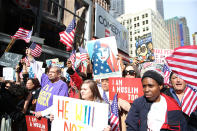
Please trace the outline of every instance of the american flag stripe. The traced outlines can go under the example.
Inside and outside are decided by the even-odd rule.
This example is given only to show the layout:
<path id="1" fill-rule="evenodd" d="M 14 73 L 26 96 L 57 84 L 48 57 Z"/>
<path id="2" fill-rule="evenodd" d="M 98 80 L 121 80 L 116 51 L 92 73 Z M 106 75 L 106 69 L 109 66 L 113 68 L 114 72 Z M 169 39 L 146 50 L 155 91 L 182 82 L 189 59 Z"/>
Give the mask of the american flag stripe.
<path id="1" fill-rule="evenodd" d="M 67 50 L 68 51 L 72 50 L 72 44 L 74 39 L 75 31 L 75 26 L 76 24 L 74 18 L 72 21 L 68 26 L 65 31 L 63 31 L 59 33 L 60 37 L 60 42 L 61 42 L 65 45 L 68 47 L 66 48 Z"/>
<path id="2" fill-rule="evenodd" d="M 171 71 L 165 63 L 163 68 L 164 78 L 164 84 L 171 86 L 169 78 L 171 73 Z"/>
<path id="3" fill-rule="evenodd" d="M 111 125 L 110 123 L 112 131 L 119 130 L 117 129 L 119 124 L 119 120 L 115 115 L 111 114 Z"/>
<path id="4" fill-rule="evenodd" d="M 193 88 L 197 89 L 197 82 L 196 84 L 197 78 L 197 46 L 195 45 L 191 45 L 189 46 L 185 46 L 179 47 L 175 49 L 171 56 L 167 57 L 166 56 L 166 60 L 172 71 L 179 75 L 186 83 L 190 84 Z"/>
<path id="5" fill-rule="evenodd" d="M 185 92 L 182 103 L 182 111 L 188 115 L 190 116 L 190 115 L 197 107 L 197 95 L 196 91 L 194 91 L 191 87 L 187 86 L 185 90 Z"/>
<path id="6" fill-rule="evenodd" d="M 17 32 L 16 32 L 14 36 L 11 36 L 11 38 L 17 39 L 21 39 L 25 41 L 27 43 L 29 43 L 31 38 L 32 32 L 32 30 L 27 30 L 21 27 L 20 27 Z"/>
<path id="7" fill-rule="evenodd" d="M 34 42 L 30 45 L 30 48 L 32 56 L 37 57 L 39 57 L 41 55 L 42 51 L 42 47 Z"/>

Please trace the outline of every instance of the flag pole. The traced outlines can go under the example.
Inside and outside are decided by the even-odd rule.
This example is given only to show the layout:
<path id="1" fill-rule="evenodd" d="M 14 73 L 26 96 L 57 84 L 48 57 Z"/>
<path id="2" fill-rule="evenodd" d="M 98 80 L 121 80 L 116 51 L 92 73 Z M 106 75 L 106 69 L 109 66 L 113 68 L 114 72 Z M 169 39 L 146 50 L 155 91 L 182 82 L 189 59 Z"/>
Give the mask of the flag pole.
<path id="1" fill-rule="evenodd" d="M 16 39 L 12 38 L 5 51 L 5 52 L 9 52 L 9 51 L 13 45 L 15 43 Z"/>

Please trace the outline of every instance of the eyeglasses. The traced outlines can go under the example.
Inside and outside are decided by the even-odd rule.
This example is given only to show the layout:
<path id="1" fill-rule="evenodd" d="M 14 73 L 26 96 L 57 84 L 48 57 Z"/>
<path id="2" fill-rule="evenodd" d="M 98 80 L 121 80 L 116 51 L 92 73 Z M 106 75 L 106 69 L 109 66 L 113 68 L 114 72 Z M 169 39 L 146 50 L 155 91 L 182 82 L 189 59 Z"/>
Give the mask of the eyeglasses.
<path id="1" fill-rule="evenodd" d="M 128 74 L 132 76 L 133 76 L 137 73 L 133 70 L 127 70 L 129 71 L 125 70 L 123 72 L 124 77 L 125 76 Z"/>

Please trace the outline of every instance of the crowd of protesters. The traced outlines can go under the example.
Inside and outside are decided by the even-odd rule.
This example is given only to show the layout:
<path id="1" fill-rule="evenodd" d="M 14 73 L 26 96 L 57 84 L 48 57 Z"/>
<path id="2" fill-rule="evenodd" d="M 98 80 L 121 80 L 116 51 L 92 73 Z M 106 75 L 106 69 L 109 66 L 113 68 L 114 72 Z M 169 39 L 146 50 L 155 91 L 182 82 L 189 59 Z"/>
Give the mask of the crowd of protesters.
<path id="1" fill-rule="evenodd" d="M 52 110 L 53 100 L 54 95 L 76 98 L 77 99 L 110 104 L 113 102 L 109 100 L 109 82 L 108 78 L 97 80 L 93 80 L 93 66 L 89 58 L 86 63 L 88 63 L 86 72 L 79 72 L 73 69 L 71 60 L 67 59 L 67 72 L 71 79 L 61 76 L 61 69 L 56 66 L 50 67 L 45 73 L 31 54 L 31 50 L 27 49 L 26 54 L 31 67 L 37 78 L 29 78 L 27 67 L 27 63 L 23 60 L 20 61 L 20 66 L 16 66 L 16 81 L 5 81 L 1 78 L 0 93 L 0 104 L 1 130 L 14 130 L 23 131 L 27 130 L 25 119 L 25 115 L 29 115 L 32 111 L 36 112 L 33 114 L 38 118 L 46 116 L 50 116 L 49 127 L 54 118 Z M 117 61 L 121 64 L 122 77 L 133 79 L 134 78 L 141 78 L 144 94 L 145 95 L 135 100 L 132 104 L 120 98 L 118 100 L 120 124 L 119 130 L 126 131 L 124 130 L 133 131 L 156 131 L 163 130 L 184 131 L 197 130 L 197 109 L 189 116 L 183 113 L 181 109 L 182 100 L 186 86 L 185 82 L 175 74 L 171 72 L 170 79 L 172 87 L 164 87 L 164 76 L 161 72 L 153 68 L 146 71 L 141 77 L 138 67 L 134 62 L 127 65 L 124 65 L 120 56 L 119 55 Z M 110 122 L 109 125 L 104 128 L 105 131 L 111 131 Z M 20 76 L 21 71 L 23 77 Z M 109 108 L 108 112 L 110 112 Z"/>

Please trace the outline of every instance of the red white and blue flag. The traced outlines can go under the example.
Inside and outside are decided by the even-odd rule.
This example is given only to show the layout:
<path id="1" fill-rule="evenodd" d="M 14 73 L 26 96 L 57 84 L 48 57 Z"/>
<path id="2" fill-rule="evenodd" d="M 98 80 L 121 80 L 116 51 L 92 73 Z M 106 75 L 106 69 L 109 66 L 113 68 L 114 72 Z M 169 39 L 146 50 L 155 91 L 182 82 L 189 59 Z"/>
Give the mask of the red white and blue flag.
<path id="1" fill-rule="evenodd" d="M 168 64 L 168 65 L 172 71 L 182 78 L 187 84 L 192 85 L 190 86 L 196 90 L 197 90 L 197 46 L 195 45 L 191 45 L 189 46 L 185 46 L 179 47 L 175 49 L 171 56 L 167 57 L 166 56 L 166 60 Z"/>
<path id="2" fill-rule="evenodd" d="M 197 109 L 197 91 L 188 85 L 186 86 L 188 87 L 186 87 L 182 102 L 182 111 L 189 116 L 191 116 L 189 115 Z"/>
<path id="3" fill-rule="evenodd" d="M 182 111 L 188 115 L 190 116 L 190 115 L 197 107 L 197 46 L 196 45 L 192 45 L 188 46 L 184 46 L 176 48 L 171 56 L 165 58 L 171 70 L 175 73 L 181 78 L 188 84 L 185 90 L 182 103 Z"/>
<path id="4" fill-rule="evenodd" d="M 88 58 L 88 54 L 86 50 L 80 47 L 79 48 L 80 54 L 80 58 L 81 62 L 83 62 L 87 60 Z"/>
<path id="5" fill-rule="evenodd" d="M 69 60 L 70 60 L 72 64 L 72 67 L 75 71 L 75 66 L 76 56 L 76 52 L 77 51 L 73 50 L 69 58 Z"/>
<path id="6" fill-rule="evenodd" d="M 169 79 L 171 72 L 167 65 L 165 63 L 163 67 L 164 79 L 164 84 L 169 85 L 170 85 L 170 77 Z"/>
<path id="7" fill-rule="evenodd" d="M 29 43 L 32 35 L 33 30 L 27 30 L 21 27 L 20 27 L 17 32 L 16 32 L 14 36 L 11 36 L 11 38 L 15 39 L 19 39 L 23 40 L 27 43 Z"/>
<path id="8" fill-rule="evenodd" d="M 37 45 L 34 41 L 30 46 L 29 48 L 30 48 L 32 56 L 37 57 L 39 57 L 41 55 L 42 51 L 42 47 L 38 44 Z"/>
<path id="9" fill-rule="evenodd" d="M 60 37 L 60 42 L 61 42 L 67 46 L 66 49 L 67 51 L 71 51 L 72 49 L 72 45 L 74 38 L 75 32 L 75 28 L 76 24 L 74 18 L 72 21 L 68 26 L 65 31 L 63 31 L 59 33 Z"/>
<path id="10" fill-rule="evenodd" d="M 119 131 L 119 119 L 118 106 L 118 102 L 117 95 L 116 93 L 113 99 L 113 101 L 111 107 L 111 113 L 110 122 L 111 130 L 114 131 Z"/>

